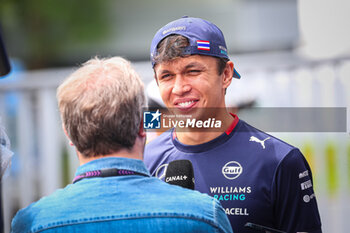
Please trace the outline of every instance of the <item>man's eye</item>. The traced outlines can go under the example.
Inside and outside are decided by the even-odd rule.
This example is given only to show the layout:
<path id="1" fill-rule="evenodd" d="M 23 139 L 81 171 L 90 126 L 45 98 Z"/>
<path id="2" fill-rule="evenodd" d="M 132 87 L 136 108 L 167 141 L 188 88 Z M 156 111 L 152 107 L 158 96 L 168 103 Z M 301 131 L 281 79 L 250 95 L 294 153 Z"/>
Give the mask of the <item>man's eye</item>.
<path id="1" fill-rule="evenodd" d="M 160 78 L 161 79 L 166 79 L 170 77 L 172 75 L 168 74 L 163 74 L 165 75 L 161 75 Z"/>
<path id="2" fill-rule="evenodd" d="M 191 74 L 199 74 L 200 72 L 200 70 L 189 70 L 188 72 Z"/>

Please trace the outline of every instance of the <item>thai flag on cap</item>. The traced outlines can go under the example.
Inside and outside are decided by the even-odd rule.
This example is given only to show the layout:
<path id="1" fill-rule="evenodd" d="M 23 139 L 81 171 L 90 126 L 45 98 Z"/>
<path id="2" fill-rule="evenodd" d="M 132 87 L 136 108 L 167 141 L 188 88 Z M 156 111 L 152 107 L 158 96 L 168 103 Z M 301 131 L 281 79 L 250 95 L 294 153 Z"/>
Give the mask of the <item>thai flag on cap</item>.
<path id="1" fill-rule="evenodd" d="M 208 50 L 209 52 L 210 48 L 210 42 L 208 41 L 201 40 L 197 40 L 197 49 L 200 50 Z"/>

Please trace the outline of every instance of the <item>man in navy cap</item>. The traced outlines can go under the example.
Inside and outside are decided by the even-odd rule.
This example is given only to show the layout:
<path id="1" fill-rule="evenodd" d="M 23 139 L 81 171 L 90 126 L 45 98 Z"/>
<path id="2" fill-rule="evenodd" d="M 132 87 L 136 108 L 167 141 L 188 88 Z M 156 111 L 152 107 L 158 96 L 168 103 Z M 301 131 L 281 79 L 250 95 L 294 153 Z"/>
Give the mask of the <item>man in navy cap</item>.
<path id="1" fill-rule="evenodd" d="M 163 178 L 168 163 L 174 160 L 186 159 L 191 161 L 194 167 L 195 189 L 201 192 L 206 193 L 220 200 L 235 232 L 256 232 L 243 226 L 248 222 L 288 232 L 321 232 L 321 223 L 314 191 L 310 167 L 299 149 L 288 144 L 251 126 L 233 114 L 226 108 L 225 99 L 226 90 L 233 78 L 241 78 L 234 66 L 233 62 L 229 60 L 227 48 L 223 34 L 219 28 L 210 22 L 199 18 L 183 17 L 164 26 L 154 36 L 151 46 L 151 59 L 156 79 L 163 102 L 171 113 L 191 116 L 189 127 L 185 128 L 178 124 L 172 129 L 164 133 L 146 146 L 144 162 L 153 175 Z M 202 122 L 215 119 L 216 128 L 198 129 L 202 124 L 193 124 L 193 119 Z"/>

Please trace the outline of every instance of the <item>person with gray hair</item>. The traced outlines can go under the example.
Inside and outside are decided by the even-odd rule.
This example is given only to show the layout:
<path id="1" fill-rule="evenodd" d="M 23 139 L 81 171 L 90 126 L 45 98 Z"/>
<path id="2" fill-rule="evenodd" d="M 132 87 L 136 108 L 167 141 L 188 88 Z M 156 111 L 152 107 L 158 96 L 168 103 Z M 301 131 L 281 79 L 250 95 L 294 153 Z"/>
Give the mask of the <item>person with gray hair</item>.
<path id="1" fill-rule="evenodd" d="M 119 56 L 107 59 L 101 59 L 95 58 L 87 62 L 64 81 L 58 88 L 57 95 L 59 110 L 61 115 L 63 128 L 71 144 L 75 146 L 80 163 L 72 183 L 65 187 L 19 211 L 13 219 L 11 232 L 45 232 L 49 233 L 64 232 L 232 232 L 230 224 L 220 203 L 216 200 L 204 194 L 177 186 L 167 184 L 156 178 L 151 177 L 142 160 L 146 136 L 142 124 L 142 108 L 145 104 L 144 87 L 138 75 L 131 66 L 129 62 Z"/>

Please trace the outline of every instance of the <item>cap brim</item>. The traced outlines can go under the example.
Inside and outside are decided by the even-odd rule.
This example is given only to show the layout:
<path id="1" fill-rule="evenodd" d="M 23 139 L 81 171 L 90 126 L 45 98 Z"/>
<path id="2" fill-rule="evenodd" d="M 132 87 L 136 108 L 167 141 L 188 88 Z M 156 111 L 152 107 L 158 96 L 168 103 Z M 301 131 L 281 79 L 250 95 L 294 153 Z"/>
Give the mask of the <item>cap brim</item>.
<path id="1" fill-rule="evenodd" d="M 241 78 L 241 76 L 236 70 L 235 68 L 234 70 L 233 77 L 239 79 Z"/>

